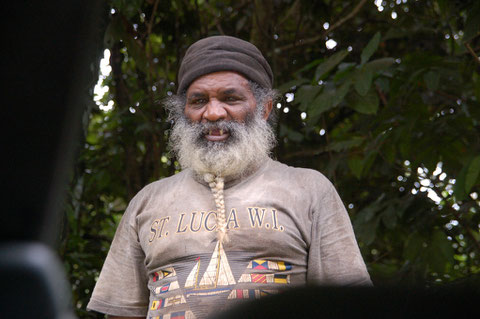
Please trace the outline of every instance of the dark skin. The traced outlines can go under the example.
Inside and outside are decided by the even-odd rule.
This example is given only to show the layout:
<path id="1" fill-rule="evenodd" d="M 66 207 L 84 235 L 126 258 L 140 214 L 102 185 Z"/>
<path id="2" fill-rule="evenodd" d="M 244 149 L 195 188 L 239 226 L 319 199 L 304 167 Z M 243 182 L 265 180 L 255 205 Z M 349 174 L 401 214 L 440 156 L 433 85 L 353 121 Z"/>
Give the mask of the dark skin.
<path id="1" fill-rule="evenodd" d="M 215 122 L 220 120 L 233 121 L 244 123 L 248 115 L 252 114 L 256 108 L 256 102 L 247 79 L 243 76 L 235 72 L 227 71 L 223 71 L 208 74 L 196 79 L 189 87 L 187 91 L 187 100 L 184 112 L 187 118 L 194 122 Z M 206 134 L 205 138 L 211 141 L 222 141 L 228 139 L 230 133 L 215 131 L 210 134 Z M 272 109 L 273 103 L 270 101 L 265 104 L 263 118 L 267 119 Z"/>
<path id="2" fill-rule="evenodd" d="M 256 100 L 252 93 L 247 79 L 243 76 L 235 72 L 227 71 L 222 71 L 205 75 L 195 80 L 189 87 L 187 91 L 187 100 L 184 112 L 187 117 L 193 122 L 215 122 L 220 120 L 233 121 L 244 123 L 247 117 L 255 111 L 256 107 Z M 212 130 L 205 135 L 205 138 L 211 141 L 222 141 L 228 139 L 230 136 L 229 132 L 217 130 Z M 271 100 L 265 104 L 263 117 L 266 121 L 272 110 L 273 104 Z M 109 319 L 136 319 L 145 317 L 130 317 L 108 316 Z"/>

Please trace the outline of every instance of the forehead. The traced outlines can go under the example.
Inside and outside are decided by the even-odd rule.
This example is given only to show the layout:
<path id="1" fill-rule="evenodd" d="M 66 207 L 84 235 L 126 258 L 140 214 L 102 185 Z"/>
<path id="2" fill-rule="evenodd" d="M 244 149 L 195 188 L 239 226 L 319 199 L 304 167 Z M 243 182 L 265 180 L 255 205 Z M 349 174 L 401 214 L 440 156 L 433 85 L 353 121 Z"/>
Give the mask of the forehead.
<path id="1" fill-rule="evenodd" d="M 243 92 L 250 92 L 250 87 L 247 79 L 242 75 L 238 73 L 230 71 L 223 71 L 207 74 L 202 76 L 193 81 L 187 90 L 187 95 L 196 92 L 233 90 Z"/>

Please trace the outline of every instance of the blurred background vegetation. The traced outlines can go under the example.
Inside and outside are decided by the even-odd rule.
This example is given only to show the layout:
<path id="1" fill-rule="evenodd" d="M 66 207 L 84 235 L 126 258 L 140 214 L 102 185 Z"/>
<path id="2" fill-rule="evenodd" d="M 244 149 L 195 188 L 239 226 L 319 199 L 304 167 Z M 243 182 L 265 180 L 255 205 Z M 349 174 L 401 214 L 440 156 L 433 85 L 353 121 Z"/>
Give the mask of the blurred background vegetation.
<path id="1" fill-rule="evenodd" d="M 290 165 L 313 168 L 323 173 L 335 184 L 350 214 L 361 250 L 375 285 L 447 285 L 474 279 L 480 272 L 480 102 L 480 1 L 419 0 L 263 0 L 210 1 L 202 0 L 108 0 L 110 12 L 99 69 L 99 83 L 92 90 L 92 103 L 85 109 L 84 131 L 66 205 L 64 226 L 59 250 L 72 285 L 75 305 L 79 318 L 102 318 L 99 314 L 87 313 L 85 309 L 118 223 L 129 200 L 147 183 L 175 173 L 180 168 L 166 147 L 170 125 L 161 104 L 162 98 L 175 92 L 176 74 L 180 60 L 188 46 L 200 38 L 219 34 L 236 36 L 251 41 L 260 48 L 273 68 L 276 88 L 282 93 L 283 100 L 276 104 L 279 121 L 277 128 L 278 144 L 274 153 L 275 158 Z"/>

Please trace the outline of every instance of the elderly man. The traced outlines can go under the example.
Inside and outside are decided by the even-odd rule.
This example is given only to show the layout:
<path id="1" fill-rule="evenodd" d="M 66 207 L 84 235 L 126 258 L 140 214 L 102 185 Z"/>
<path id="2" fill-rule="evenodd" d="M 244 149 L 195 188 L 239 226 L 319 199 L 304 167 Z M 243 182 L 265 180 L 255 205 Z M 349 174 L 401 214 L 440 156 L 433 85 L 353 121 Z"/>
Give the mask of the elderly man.
<path id="1" fill-rule="evenodd" d="M 199 40 L 188 49 L 179 70 L 177 95 L 169 99 L 166 104 L 175 123 L 171 133 L 171 145 L 183 169 L 181 173 L 148 185 L 132 199 L 119 226 L 88 307 L 114 317 L 183 318 L 205 318 L 243 300 L 257 298 L 309 283 L 328 285 L 370 285 L 370 279 L 356 242 L 348 215 L 332 184 L 319 171 L 290 167 L 268 158 L 275 139 L 269 120 L 276 93 L 272 88 L 273 76 L 270 67 L 258 49 L 250 43 L 233 37 L 216 36 Z"/>

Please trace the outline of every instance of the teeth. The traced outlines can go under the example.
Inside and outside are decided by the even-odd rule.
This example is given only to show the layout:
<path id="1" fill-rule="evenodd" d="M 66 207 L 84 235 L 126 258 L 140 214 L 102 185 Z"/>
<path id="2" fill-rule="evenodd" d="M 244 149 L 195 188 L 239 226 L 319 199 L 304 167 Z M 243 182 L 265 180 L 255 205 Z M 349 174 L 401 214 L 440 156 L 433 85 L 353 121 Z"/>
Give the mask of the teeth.
<path id="1" fill-rule="evenodd" d="M 220 136 L 224 134 L 227 131 L 223 129 L 209 129 L 208 131 L 208 135 L 220 135 Z"/>

